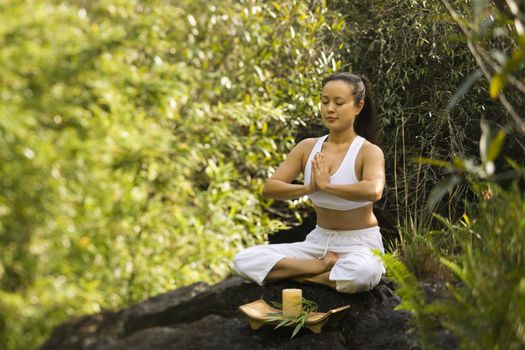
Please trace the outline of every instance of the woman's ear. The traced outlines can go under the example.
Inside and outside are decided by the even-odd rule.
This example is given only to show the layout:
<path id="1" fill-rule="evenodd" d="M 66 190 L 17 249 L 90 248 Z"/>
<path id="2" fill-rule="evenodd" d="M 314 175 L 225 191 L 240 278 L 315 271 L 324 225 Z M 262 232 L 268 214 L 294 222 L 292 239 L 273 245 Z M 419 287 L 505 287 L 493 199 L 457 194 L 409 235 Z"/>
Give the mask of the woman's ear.
<path id="1" fill-rule="evenodd" d="M 365 104 L 365 101 L 363 100 L 359 100 L 361 101 L 357 104 L 356 109 L 357 107 L 357 111 L 356 115 L 360 113 L 363 108 Z"/>

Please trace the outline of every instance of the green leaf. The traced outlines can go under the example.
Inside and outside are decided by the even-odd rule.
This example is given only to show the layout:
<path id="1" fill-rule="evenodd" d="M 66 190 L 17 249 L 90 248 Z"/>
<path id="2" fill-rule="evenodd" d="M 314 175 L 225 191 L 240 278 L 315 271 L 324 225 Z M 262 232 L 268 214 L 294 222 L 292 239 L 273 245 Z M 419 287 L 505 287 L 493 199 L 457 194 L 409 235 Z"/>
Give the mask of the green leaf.
<path id="1" fill-rule="evenodd" d="M 436 159 L 434 159 L 423 157 L 414 157 L 416 158 L 412 158 L 412 160 L 418 163 L 431 165 L 434 166 L 446 168 L 452 168 L 452 164 L 448 162 Z"/>
<path id="2" fill-rule="evenodd" d="M 460 182 L 460 177 L 452 175 L 443 180 L 439 184 L 435 185 L 430 194 L 426 205 L 427 209 L 432 210 L 435 206 L 443 197 L 447 193 L 456 185 Z"/>
<path id="3" fill-rule="evenodd" d="M 285 319 L 283 320 L 278 324 L 273 328 L 276 329 L 277 329 L 286 325 L 293 323 L 290 319 Z"/>
<path id="4" fill-rule="evenodd" d="M 452 159 L 453 168 L 454 168 L 460 171 L 465 171 L 470 168 L 469 164 L 470 160 L 466 159 L 465 160 L 457 156 L 454 156 Z"/>
<path id="5" fill-rule="evenodd" d="M 500 73 L 494 75 L 491 81 L 490 86 L 490 97 L 494 99 L 498 97 L 501 92 L 508 77 L 513 72 L 519 69 L 519 68 L 523 63 L 524 58 L 525 60 L 525 47 L 521 42 L 521 45 L 516 48 L 512 55 L 510 59 L 504 64 Z"/>
<path id="6" fill-rule="evenodd" d="M 485 120 L 482 119 L 480 123 L 482 133 L 480 137 L 479 147 L 480 149 L 480 155 L 483 163 L 484 163 L 488 160 L 487 157 L 490 139 L 490 128 L 488 124 Z"/>
<path id="7" fill-rule="evenodd" d="M 508 164 L 515 170 L 519 171 L 523 171 L 523 167 L 518 164 L 517 162 L 510 158 L 506 156 L 505 155 L 505 159 L 507 163 Z"/>
<path id="8" fill-rule="evenodd" d="M 464 272 L 463 271 L 459 265 L 443 257 L 441 257 L 440 260 L 440 262 L 448 268 L 459 278 L 463 281 L 465 280 Z"/>
<path id="9" fill-rule="evenodd" d="M 299 331 L 303 326 L 304 323 L 298 323 L 295 328 L 291 336 L 292 339 Z"/>
<path id="10" fill-rule="evenodd" d="M 449 112 L 457 103 L 469 90 L 476 81 L 481 77 L 482 77 L 482 73 L 480 69 L 477 69 L 466 79 L 463 81 L 454 94 L 450 99 L 445 109 Z"/>
<path id="11" fill-rule="evenodd" d="M 504 78 L 501 74 L 497 74 L 492 77 L 492 79 L 490 83 L 489 92 L 490 96 L 492 99 L 496 99 L 498 97 L 502 90 L 504 85 Z"/>
<path id="12" fill-rule="evenodd" d="M 274 301 L 269 302 L 276 308 L 281 309 L 282 309 L 282 303 L 281 303 Z"/>
<path id="13" fill-rule="evenodd" d="M 494 161 L 499 155 L 501 151 L 505 138 L 506 134 L 504 130 L 499 130 L 495 137 L 490 143 L 487 153 L 486 157 L 487 161 Z"/>
<path id="14" fill-rule="evenodd" d="M 453 226 L 448 219 L 437 213 L 432 213 L 432 217 L 436 218 L 438 220 L 448 228 L 451 229 Z"/>

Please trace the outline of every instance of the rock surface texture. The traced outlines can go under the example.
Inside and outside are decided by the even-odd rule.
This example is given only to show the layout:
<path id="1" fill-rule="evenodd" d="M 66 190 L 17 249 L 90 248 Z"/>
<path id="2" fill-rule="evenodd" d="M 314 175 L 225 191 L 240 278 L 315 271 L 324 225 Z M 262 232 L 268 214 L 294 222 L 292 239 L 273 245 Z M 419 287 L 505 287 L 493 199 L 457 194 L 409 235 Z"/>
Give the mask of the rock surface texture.
<path id="1" fill-rule="evenodd" d="M 160 295 L 117 312 L 107 312 L 73 319 L 58 327 L 47 342 L 42 346 L 41 350 L 102 350 L 211 349 L 325 349 L 380 350 L 397 349 L 418 349 L 416 336 L 410 326 L 410 314 L 394 310 L 400 299 L 395 295 L 393 286 L 386 278 L 370 292 L 348 295 L 339 293 L 326 287 L 289 281 L 283 281 L 262 286 L 247 282 L 237 277 L 232 277 L 212 286 L 201 282 Z M 346 304 L 351 305 L 335 327 L 325 326 L 320 334 L 315 334 L 304 328 L 294 338 L 290 339 L 293 328 L 282 328 L 275 330 L 270 324 L 255 331 L 250 329 L 248 322 L 237 307 L 261 298 L 267 302 L 276 301 L 281 302 L 281 293 L 283 288 L 302 288 L 304 298 L 315 301 L 322 313 Z M 448 342 L 445 336 L 442 343 L 443 348 L 452 348 L 444 345 Z"/>

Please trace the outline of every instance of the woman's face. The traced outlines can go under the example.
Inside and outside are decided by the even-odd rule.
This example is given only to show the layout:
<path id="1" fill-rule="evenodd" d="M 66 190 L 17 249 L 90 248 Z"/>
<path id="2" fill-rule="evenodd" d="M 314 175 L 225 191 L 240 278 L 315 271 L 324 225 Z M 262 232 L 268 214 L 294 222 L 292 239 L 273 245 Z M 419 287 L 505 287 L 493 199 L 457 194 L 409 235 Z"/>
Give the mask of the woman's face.
<path id="1" fill-rule="evenodd" d="M 360 101 L 356 106 L 353 95 L 352 97 L 353 86 L 346 82 L 341 80 L 335 80 L 327 83 L 322 90 L 321 103 L 321 114 L 324 125 L 331 130 L 338 131 L 342 131 L 349 128 L 352 128 L 357 114 L 359 113 L 364 105 L 364 101 Z"/>

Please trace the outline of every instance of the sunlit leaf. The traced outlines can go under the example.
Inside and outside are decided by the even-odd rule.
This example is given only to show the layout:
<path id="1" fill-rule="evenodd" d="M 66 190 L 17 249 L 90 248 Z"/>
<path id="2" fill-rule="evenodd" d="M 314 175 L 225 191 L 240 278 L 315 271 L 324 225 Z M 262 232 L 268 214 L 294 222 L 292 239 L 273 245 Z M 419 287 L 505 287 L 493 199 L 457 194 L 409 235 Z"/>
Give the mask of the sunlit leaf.
<path id="1" fill-rule="evenodd" d="M 441 259 L 440 257 L 440 262 L 448 268 L 457 276 L 461 279 L 464 279 L 465 277 L 464 272 L 459 265 L 447 259 L 442 257 Z"/>
<path id="2" fill-rule="evenodd" d="M 436 159 L 427 158 L 423 157 L 419 157 L 417 158 L 413 158 L 414 161 L 422 164 L 426 164 L 439 167 L 446 168 L 451 168 L 452 166 L 452 164 L 448 162 Z"/>
<path id="3" fill-rule="evenodd" d="M 504 130 L 499 130 L 495 137 L 491 140 L 487 153 L 486 157 L 487 161 L 494 161 L 499 155 L 501 151 L 505 138 L 506 134 Z"/>
<path id="4" fill-rule="evenodd" d="M 489 94 L 492 99 L 496 99 L 499 95 L 503 88 L 504 84 L 504 78 L 501 74 L 497 74 L 492 77 L 490 84 L 489 90 Z"/>

